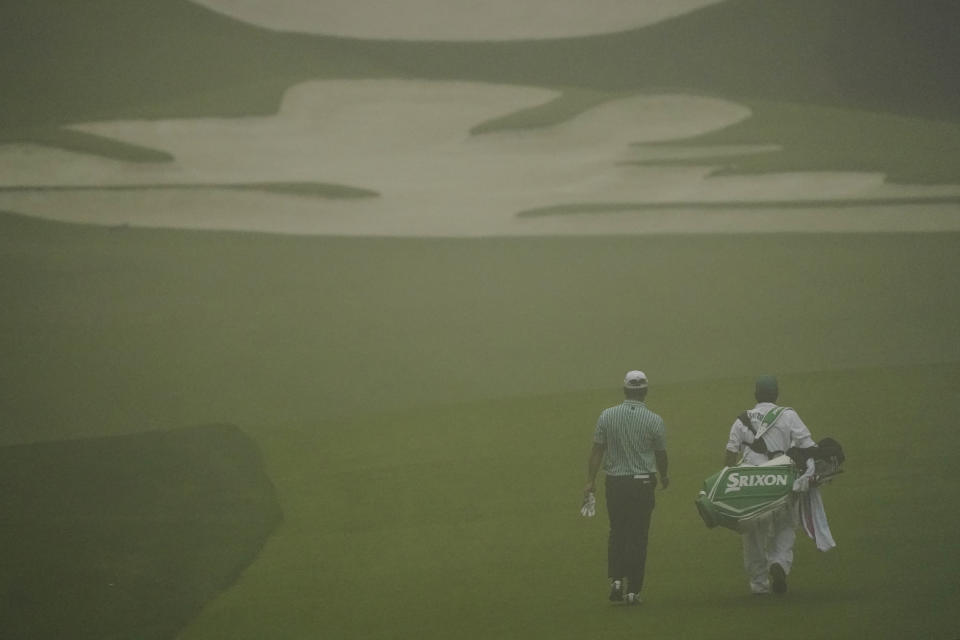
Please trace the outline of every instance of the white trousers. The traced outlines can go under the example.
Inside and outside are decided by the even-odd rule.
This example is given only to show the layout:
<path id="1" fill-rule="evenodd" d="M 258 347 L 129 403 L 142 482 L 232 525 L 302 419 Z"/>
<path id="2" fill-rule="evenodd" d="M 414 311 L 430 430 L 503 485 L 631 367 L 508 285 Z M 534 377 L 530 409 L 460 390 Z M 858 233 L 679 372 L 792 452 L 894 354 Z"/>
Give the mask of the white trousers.
<path id="1" fill-rule="evenodd" d="M 772 564 L 777 563 L 783 568 L 786 575 L 790 573 L 793 560 L 793 549 L 796 537 L 793 517 L 790 509 L 782 509 L 759 521 L 748 525 L 741 531 L 744 565 L 752 593 L 766 593 L 770 592 L 769 569 Z"/>

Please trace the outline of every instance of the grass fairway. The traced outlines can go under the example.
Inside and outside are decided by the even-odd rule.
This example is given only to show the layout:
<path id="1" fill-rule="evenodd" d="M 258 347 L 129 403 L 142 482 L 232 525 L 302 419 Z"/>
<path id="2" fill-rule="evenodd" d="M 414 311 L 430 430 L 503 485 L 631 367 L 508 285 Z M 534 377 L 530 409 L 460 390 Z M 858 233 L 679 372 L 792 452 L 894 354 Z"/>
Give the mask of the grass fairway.
<path id="1" fill-rule="evenodd" d="M 949 473 L 950 457 L 960 441 L 951 423 L 960 403 L 960 366 L 867 369 L 783 376 L 784 401 L 798 408 L 818 437 L 836 436 L 849 451 L 848 472 L 823 491 L 838 549 L 822 555 L 801 533 L 787 597 L 751 597 L 741 570 L 739 538 L 728 530 L 706 530 L 691 503 L 704 477 L 719 467 L 729 421 L 749 401 L 750 378 L 655 386 L 648 402 L 668 420 L 674 485 L 657 496 L 645 604 L 642 608 L 613 607 L 605 601 L 605 510 L 593 521 L 577 515 L 583 468 L 595 414 L 619 395 L 613 391 L 527 397 L 373 416 L 294 429 L 255 429 L 284 502 L 287 520 L 258 562 L 235 588 L 207 608 L 183 639 L 284 637 L 559 638 L 607 637 L 642 633 L 664 637 L 742 638 L 745 622 L 777 630 L 782 638 L 848 638 L 949 637 L 957 624 L 955 579 L 960 558 L 953 540 L 960 518 L 951 506 L 960 482 Z"/>
<path id="2" fill-rule="evenodd" d="M 6 444 L 219 421 L 235 422 L 261 446 L 285 521 L 234 586 L 209 603 L 179 638 L 458 637 L 577 638 L 643 632 L 675 637 L 740 637 L 746 625 L 781 625 L 784 637 L 943 637 L 956 627 L 956 488 L 947 457 L 956 449 L 960 348 L 954 330 L 960 302 L 953 294 L 960 239 L 951 234 L 586 238 L 451 240 L 317 238 L 84 227 L 8 216 L 0 217 L 0 348 L 5 355 L 0 391 Z M 797 408 L 818 437 L 835 436 L 849 450 L 848 472 L 824 493 L 839 550 L 821 556 L 803 539 L 787 599 L 756 600 L 747 595 L 736 535 L 704 529 L 691 502 L 703 479 L 718 468 L 729 423 L 750 402 L 751 377 L 761 370 L 781 373 L 783 402 Z M 605 523 L 576 514 L 592 427 L 600 409 L 617 401 L 619 376 L 629 367 L 642 366 L 654 381 L 649 403 L 668 420 L 674 481 L 656 510 L 646 606 L 639 609 L 612 608 L 605 600 Z"/>
<path id="3" fill-rule="evenodd" d="M 0 281 L 0 346 L 6 357 L 0 387 L 8 425 L 2 436 L 7 443 L 226 421 L 235 424 L 299 424 L 375 411 L 565 390 L 604 388 L 631 366 L 641 366 L 658 382 L 861 366 L 960 361 L 953 318 L 960 316 L 960 299 L 953 295 L 960 237 L 956 234 L 685 236 L 448 240 L 300 237 L 87 227 L 0 216 L 0 265 L 7 277 Z"/>

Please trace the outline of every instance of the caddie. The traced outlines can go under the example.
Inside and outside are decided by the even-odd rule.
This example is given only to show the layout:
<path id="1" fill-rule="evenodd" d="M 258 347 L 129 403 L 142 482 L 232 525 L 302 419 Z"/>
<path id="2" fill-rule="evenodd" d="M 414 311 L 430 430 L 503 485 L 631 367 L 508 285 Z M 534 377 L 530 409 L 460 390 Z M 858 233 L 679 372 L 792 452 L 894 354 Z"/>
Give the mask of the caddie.
<path id="1" fill-rule="evenodd" d="M 795 447 L 805 449 L 816 446 L 809 430 L 794 409 L 776 405 L 779 393 L 777 378 L 769 374 L 757 378 L 755 385 L 756 405 L 740 414 L 731 427 L 726 448 L 725 465 L 729 467 L 737 465 L 756 466 L 761 465 Z M 741 532 L 744 565 L 752 594 L 785 593 L 787 589 L 787 577 L 792 569 L 795 528 L 791 509 L 785 508 L 746 526 Z"/>

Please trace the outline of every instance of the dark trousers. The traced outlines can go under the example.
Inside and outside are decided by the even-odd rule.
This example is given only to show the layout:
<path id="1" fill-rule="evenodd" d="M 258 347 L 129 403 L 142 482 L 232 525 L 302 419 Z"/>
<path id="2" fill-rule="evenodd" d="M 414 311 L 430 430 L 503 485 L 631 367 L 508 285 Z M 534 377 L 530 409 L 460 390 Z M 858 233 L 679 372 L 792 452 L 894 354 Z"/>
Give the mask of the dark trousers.
<path id="1" fill-rule="evenodd" d="M 652 476 L 648 479 L 636 479 L 631 476 L 607 476 L 605 482 L 606 501 L 610 525 L 608 544 L 608 576 L 612 579 L 626 578 L 628 592 L 640 593 L 644 580 L 648 535 L 655 498 L 656 477 Z"/>

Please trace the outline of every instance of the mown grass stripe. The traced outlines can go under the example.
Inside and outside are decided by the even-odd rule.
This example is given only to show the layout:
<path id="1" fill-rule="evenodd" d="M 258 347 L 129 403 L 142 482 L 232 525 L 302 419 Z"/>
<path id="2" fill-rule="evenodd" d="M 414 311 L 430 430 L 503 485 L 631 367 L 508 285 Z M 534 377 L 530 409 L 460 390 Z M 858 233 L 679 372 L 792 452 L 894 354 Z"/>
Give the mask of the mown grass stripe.
<path id="1" fill-rule="evenodd" d="M 169 183 L 114 185 L 17 185 L 0 187 L 0 193 L 33 192 L 111 191 L 174 190 L 196 190 L 227 189 L 261 191 L 281 194 L 336 199 L 379 197 L 379 193 L 372 190 L 336 184 L 309 182 L 254 182 L 252 183 L 187 183 L 183 184 Z"/>
<path id="2" fill-rule="evenodd" d="M 682 201 L 658 202 L 583 203 L 559 205 L 524 210 L 515 215 L 519 218 L 531 218 L 578 214 L 600 214 L 687 209 L 708 210 L 752 210 L 842 208 L 944 204 L 960 204 L 960 196 L 942 196 L 940 197 L 839 199 L 783 200 L 733 201 Z"/>

